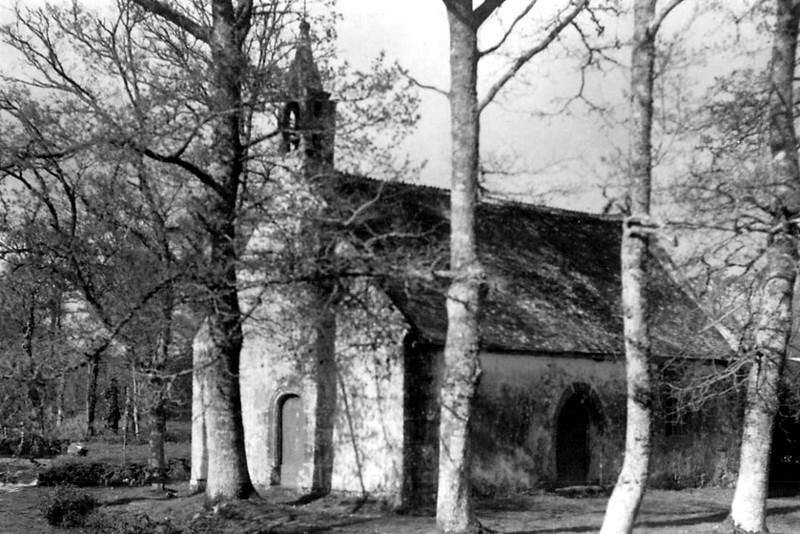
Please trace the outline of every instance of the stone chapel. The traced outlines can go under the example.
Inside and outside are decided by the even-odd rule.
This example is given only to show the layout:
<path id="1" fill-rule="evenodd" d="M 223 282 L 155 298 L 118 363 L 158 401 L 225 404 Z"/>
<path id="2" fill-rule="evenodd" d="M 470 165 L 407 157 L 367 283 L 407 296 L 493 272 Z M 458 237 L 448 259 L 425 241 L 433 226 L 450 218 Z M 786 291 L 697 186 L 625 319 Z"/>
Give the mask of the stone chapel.
<path id="1" fill-rule="evenodd" d="M 415 240 L 382 242 L 375 255 L 385 255 L 387 268 L 351 278 L 344 289 L 335 281 L 319 283 L 306 280 L 241 292 L 242 308 L 248 312 L 239 373 L 249 472 L 255 485 L 285 487 L 304 492 L 352 492 L 382 496 L 407 508 L 431 503 L 435 495 L 438 452 L 438 398 L 446 330 L 445 281 L 432 275 L 446 257 L 448 230 L 448 191 L 420 185 L 384 182 L 336 172 L 334 163 L 336 105 L 325 90 L 312 55 L 309 25 L 303 21 L 287 82 L 289 100 L 284 106 L 282 146 L 300 170 L 298 181 L 325 182 L 327 207 L 361 203 L 364 222 L 350 233 L 367 235 L 400 224 L 413 224 Z M 622 218 L 489 200 L 480 204 L 476 218 L 479 255 L 488 276 L 480 318 L 482 371 L 471 432 L 474 454 L 471 470 L 475 490 L 486 493 L 518 491 L 553 485 L 614 484 L 624 451 L 625 390 L 619 249 L 622 231 Z M 732 483 L 736 474 L 742 401 L 734 385 L 723 384 L 726 393 L 698 408 L 683 407 L 680 397 L 696 377 L 727 369 L 730 346 L 678 277 L 665 251 L 656 246 L 651 287 L 654 346 L 660 386 L 651 483 L 668 487 Z M 192 483 L 199 486 L 204 480 L 202 385 L 194 381 Z M 336 253 L 347 257 L 347 247 L 336 247 Z M 201 334 L 194 350 L 203 350 Z"/>

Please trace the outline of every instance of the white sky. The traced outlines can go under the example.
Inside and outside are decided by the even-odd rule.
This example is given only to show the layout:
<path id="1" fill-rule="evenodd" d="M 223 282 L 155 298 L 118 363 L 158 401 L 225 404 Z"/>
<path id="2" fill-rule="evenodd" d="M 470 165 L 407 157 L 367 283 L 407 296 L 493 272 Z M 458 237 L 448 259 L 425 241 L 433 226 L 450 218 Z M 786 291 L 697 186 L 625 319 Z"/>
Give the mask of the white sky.
<path id="1" fill-rule="evenodd" d="M 491 187 L 530 198 L 544 197 L 546 203 L 566 208 L 593 211 L 600 210 L 606 201 L 601 194 L 603 184 L 617 185 L 605 161 L 624 150 L 628 140 L 623 126 L 605 124 L 600 115 L 589 113 L 583 106 L 573 106 L 571 113 L 542 117 L 539 112 L 557 110 L 556 101 L 574 93 L 580 82 L 573 64 L 562 58 L 536 59 L 524 71 L 521 83 L 511 83 L 495 104 L 489 105 L 482 117 L 482 152 L 487 162 L 496 160 L 515 171 L 490 182 Z M 445 11 L 441 0 L 337 0 L 337 7 L 344 19 L 338 28 L 340 55 L 358 67 L 366 67 L 382 49 L 390 61 L 397 60 L 420 82 L 446 89 L 448 84 L 448 31 Z M 449 110 L 446 98 L 432 91 L 422 91 L 423 100 L 418 134 L 403 147 L 416 161 L 427 161 L 421 180 L 443 186 L 449 184 Z M 611 106 L 618 120 L 624 119 L 627 111 L 625 70 L 619 69 L 608 76 L 590 78 L 587 90 L 595 102 Z M 733 59 L 718 50 L 714 68 L 696 66 L 687 83 L 691 87 L 706 82 L 723 67 L 727 68 Z M 706 42 L 708 35 L 719 35 L 719 17 L 697 17 L 692 28 L 693 39 Z M 627 40 L 630 19 L 626 17 L 609 23 L 605 34 Z M 687 0 L 671 17 L 679 27 L 694 16 L 694 0 Z M 480 72 L 482 88 L 494 79 L 499 63 L 483 65 Z M 11 0 L 0 0 L 0 21 L 8 19 Z M 85 4 L 95 7 L 108 6 L 108 0 L 84 0 Z M 490 28 L 483 37 L 487 44 L 497 35 Z M 561 5 L 563 0 L 549 0 L 539 3 L 547 6 Z M 525 0 L 507 0 L 510 11 Z M 627 63 L 627 51 L 617 53 L 621 61 Z M 21 0 L 22 4 L 39 4 L 41 0 Z M 535 33 L 527 36 L 529 43 L 537 37 Z M 316 0 L 307 0 L 311 10 Z M 729 0 L 732 6 L 742 0 Z"/>
<path id="2" fill-rule="evenodd" d="M 611 73 L 588 77 L 585 91 L 593 102 L 613 109 L 611 125 L 598 113 L 592 113 L 585 106 L 572 105 L 569 112 L 553 115 L 564 99 L 574 94 L 581 83 L 576 62 L 564 58 L 563 48 L 555 47 L 554 52 L 537 57 L 521 71 L 520 82 L 511 82 L 482 115 L 482 154 L 485 161 L 497 159 L 521 172 L 497 177 L 488 184 L 495 189 L 543 201 L 548 204 L 570 209 L 598 211 L 608 202 L 602 193 L 604 185 L 618 188 L 620 183 L 610 162 L 627 151 L 627 130 L 619 123 L 628 117 L 627 78 L 628 49 L 617 51 L 615 57 L 623 64 Z M 397 59 L 418 81 L 446 89 L 448 82 L 448 30 L 445 10 L 440 0 L 337 0 L 345 22 L 339 27 L 340 51 L 353 62 L 365 61 L 383 48 L 391 59 Z M 739 10 L 743 0 L 726 0 L 721 12 L 703 15 L 697 10 L 703 1 L 687 0 L 671 14 L 661 32 L 666 37 L 677 35 L 688 45 L 692 64 L 678 73 L 683 76 L 682 92 L 699 97 L 714 77 L 748 61 L 757 68 L 763 67 L 764 56 L 742 57 L 728 46 L 738 30 L 738 47 L 744 45 L 742 34 L 758 35 L 758 31 L 743 23 L 737 30 L 723 9 Z M 446 98 L 428 91 L 424 96 L 420 132 L 406 148 L 416 157 L 429 161 L 422 178 L 445 186 L 449 181 L 449 113 Z M 631 16 L 606 20 L 605 36 L 627 42 L 632 24 Z M 500 62 L 488 61 L 480 67 L 480 85 L 484 89 L 496 79 Z M 655 173 L 656 181 L 670 179 L 679 172 L 676 162 L 664 157 Z M 521 24 L 522 44 L 509 41 L 511 49 L 535 42 L 542 33 L 530 32 Z M 507 0 L 505 22 L 510 20 L 528 0 Z M 481 34 L 482 48 L 495 42 L 498 28 L 495 24 Z M 536 8 L 552 9 L 565 4 L 564 0 L 543 0 Z M 686 102 L 667 102 L 668 107 Z M 747 48 L 752 51 L 754 45 L 748 41 Z"/>
<path id="3" fill-rule="evenodd" d="M 511 92 L 486 109 L 482 117 L 482 152 L 489 159 L 495 159 L 525 172 L 502 177 L 495 185 L 503 190 L 537 196 L 551 189 L 572 188 L 593 172 L 586 169 L 586 146 L 594 159 L 602 151 L 610 149 L 602 135 L 586 118 L 561 118 L 557 121 L 536 117 L 531 114 L 545 107 L 550 108 L 551 99 L 575 87 L 576 80 L 554 78 L 547 83 L 525 88 L 509 85 Z M 447 20 L 443 2 L 436 0 L 339 0 L 338 5 L 345 19 L 338 30 L 341 53 L 355 63 L 384 49 L 390 58 L 397 59 L 419 82 L 447 89 L 449 81 Z M 450 135 L 448 102 L 444 96 L 431 91 L 423 91 L 422 119 L 418 134 L 406 147 L 414 157 L 428 162 L 421 177 L 424 181 L 446 186 L 449 182 Z M 600 209 L 593 206 L 604 202 L 598 197 L 599 189 L 582 187 L 568 196 L 558 194 L 548 199 L 549 203 L 575 207 L 576 193 L 584 209 Z M 480 72 L 483 87 L 493 80 L 492 72 L 482 64 Z M 543 65 L 532 62 L 530 72 L 545 69 Z"/>

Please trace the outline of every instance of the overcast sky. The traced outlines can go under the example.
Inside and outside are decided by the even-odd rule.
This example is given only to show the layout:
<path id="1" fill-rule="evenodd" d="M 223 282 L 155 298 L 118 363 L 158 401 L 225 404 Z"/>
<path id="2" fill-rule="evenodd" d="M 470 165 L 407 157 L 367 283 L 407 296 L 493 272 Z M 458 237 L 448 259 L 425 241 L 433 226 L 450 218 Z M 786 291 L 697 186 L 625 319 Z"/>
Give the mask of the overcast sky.
<path id="1" fill-rule="evenodd" d="M 517 172 L 497 176 L 489 183 L 494 188 L 536 199 L 544 195 L 543 203 L 571 209 L 598 211 L 605 205 L 604 186 L 618 187 L 621 179 L 618 166 L 611 163 L 627 152 L 628 138 L 623 122 L 628 116 L 627 66 L 630 52 L 624 47 L 612 55 L 621 63 L 616 67 L 608 65 L 606 73 L 580 78 L 577 61 L 566 58 L 564 46 L 554 46 L 552 51 L 534 59 L 482 115 L 482 154 L 492 167 L 495 160 Z M 353 62 L 364 61 L 382 49 L 404 66 L 422 83 L 448 88 L 448 31 L 444 3 L 434 0 L 338 0 L 345 22 L 339 27 L 340 51 Z M 686 56 L 682 58 L 675 49 L 675 69 L 663 78 L 664 83 L 673 83 L 682 95 L 674 100 L 656 102 L 672 110 L 687 106 L 687 99 L 700 99 L 713 79 L 735 67 L 751 66 L 762 69 L 769 41 L 762 27 L 759 31 L 746 21 L 734 26 L 733 19 L 739 17 L 743 0 L 726 0 L 716 13 L 701 13 L 702 1 L 687 0 L 670 15 L 661 31 L 665 41 L 676 40 L 685 44 Z M 449 113 L 446 99 L 437 93 L 425 92 L 419 135 L 406 147 L 415 157 L 429 161 L 422 179 L 446 186 L 449 180 Z M 672 156 L 679 142 L 669 137 L 657 140 L 664 152 L 655 173 L 657 183 L 666 182 L 682 170 Z M 632 18 L 626 16 L 604 20 L 604 38 L 626 43 L 630 36 Z M 537 41 L 543 32 L 525 30 L 536 26 L 535 9 L 531 24 L 518 26 L 520 38 L 509 43 L 510 51 Z M 576 93 L 585 81 L 584 92 L 594 105 L 606 107 L 605 114 L 578 103 L 559 113 L 565 100 Z M 479 75 L 482 88 L 492 83 L 503 66 L 502 61 L 482 61 Z M 528 0 L 507 0 L 504 20 L 506 24 Z M 499 28 L 496 23 L 481 34 L 482 49 L 496 41 Z M 536 5 L 545 9 L 566 4 L 563 0 L 552 0 Z M 566 41 L 576 42 L 575 31 L 567 33 Z M 537 20 L 548 18 L 544 12 Z"/>
<path id="2" fill-rule="evenodd" d="M 530 85 L 512 84 L 496 105 L 488 107 L 482 117 L 482 153 L 493 165 L 501 165 L 514 172 L 494 179 L 491 186 L 528 196 L 537 196 L 553 189 L 568 189 L 571 194 L 551 194 L 548 203 L 575 207 L 577 202 L 587 210 L 603 203 L 599 187 L 584 187 L 588 178 L 598 183 L 590 163 L 613 148 L 595 117 L 574 117 L 546 118 L 537 116 L 537 112 L 554 109 L 553 100 L 575 91 L 578 81 L 574 76 L 554 76 L 548 80 L 537 80 Z M 344 19 L 339 31 L 340 48 L 343 55 L 355 61 L 383 49 L 410 71 L 419 82 L 447 89 L 449 77 L 448 56 L 448 31 L 446 13 L 442 2 L 429 0 L 338 0 Z M 423 91 L 422 121 L 417 135 L 407 147 L 413 156 L 427 162 L 422 179 L 442 185 L 449 183 L 449 113 L 447 99 L 436 92 Z M 534 61 L 524 74 L 526 80 L 534 80 L 554 68 L 554 61 Z M 480 72 L 483 87 L 496 78 L 496 65 L 482 65 Z M 489 28 L 482 36 L 483 43 L 490 43 L 496 35 Z"/>
<path id="3" fill-rule="evenodd" d="M 495 104 L 490 105 L 482 116 L 482 152 L 489 166 L 512 172 L 496 176 L 490 183 L 491 187 L 530 198 L 544 197 L 546 203 L 566 208 L 593 211 L 600 210 L 606 201 L 601 194 L 604 184 L 616 185 L 611 165 L 604 163 L 626 148 L 627 138 L 624 128 L 615 122 L 624 119 L 627 109 L 625 68 L 618 68 L 603 76 L 589 78 L 586 91 L 594 103 L 609 107 L 613 114 L 590 113 L 586 106 L 572 105 L 567 112 L 553 114 L 568 96 L 575 94 L 581 83 L 575 62 L 565 58 L 563 48 L 556 48 L 553 53 L 534 60 L 520 76 L 521 82 L 509 85 Z M 389 59 L 399 61 L 419 82 L 448 89 L 448 29 L 443 2 L 435 0 L 337 0 L 337 6 L 344 19 L 338 29 L 340 54 L 356 66 L 366 67 L 379 52 L 385 51 Z M 449 112 L 447 100 L 438 93 L 423 90 L 422 118 L 418 133 L 404 148 L 416 161 L 428 161 L 421 178 L 426 182 L 446 186 L 449 182 Z M 694 19 L 691 35 L 704 39 L 719 34 L 718 17 L 695 17 L 693 1 L 689 0 L 675 12 L 674 19 L 679 27 Z M 626 17 L 607 22 L 605 36 L 626 41 L 631 21 Z M 490 61 L 481 65 L 480 76 L 483 89 L 494 80 L 503 62 Z M 689 85 L 708 82 L 718 69 L 697 66 Z M 483 44 L 493 43 L 500 27 L 496 25 L 483 32 Z M 512 49 L 534 41 L 537 33 L 533 32 L 517 43 L 510 43 Z M 10 8 L 4 0 L 0 6 L 0 19 L 9 20 Z M 94 7 L 107 6 L 109 0 L 84 0 L 85 4 Z M 509 12 L 526 0 L 508 0 Z M 729 58 L 718 57 L 715 66 L 727 65 Z M 617 52 L 618 59 L 627 64 L 627 52 Z M 565 0 L 551 0 L 540 5 L 560 5 Z M 22 4 L 39 4 L 41 0 L 21 0 Z M 316 0 L 308 0 L 310 10 Z"/>

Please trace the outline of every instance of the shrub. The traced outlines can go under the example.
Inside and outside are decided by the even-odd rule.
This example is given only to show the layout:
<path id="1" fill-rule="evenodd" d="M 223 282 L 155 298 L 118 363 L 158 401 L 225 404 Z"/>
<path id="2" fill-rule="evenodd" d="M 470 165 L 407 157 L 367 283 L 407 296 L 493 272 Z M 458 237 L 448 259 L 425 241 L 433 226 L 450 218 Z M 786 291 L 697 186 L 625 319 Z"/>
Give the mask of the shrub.
<path id="1" fill-rule="evenodd" d="M 155 477 L 151 469 L 141 463 L 132 463 L 122 466 L 98 462 L 70 461 L 51 465 L 39 474 L 38 481 L 39 486 L 50 486 L 71 485 L 80 487 L 99 486 L 143 486 L 149 484 Z M 187 460 L 179 458 L 169 458 L 164 475 L 165 480 L 177 481 L 188 480 L 190 473 Z"/>
<path id="2" fill-rule="evenodd" d="M 38 481 L 38 485 L 43 486 L 56 486 L 69 485 L 83 487 L 105 485 L 101 483 L 104 479 L 105 468 L 104 464 L 99 463 L 81 462 L 70 462 L 66 463 L 53 464 L 39 474 Z"/>
<path id="3" fill-rule="evenodd" d="M 88 517 L 98 505 L 97 500 L 86 492 L 70 486 L 62 486 L 49 493 L 45 494 L 40 503 L 41 511 L 49 525 L 65 527 L 79 527 L 85 525 Z"/>
<path id="4" fill-rule="evenodd" d="M 167 519 L 159 521 L 153 519 L 143 512 L 119 513 L 117 512 L 112 514 L 101 511 L 93 515 L 86 524 L 94 533 L 101 534 L 178 534 L 182 531 L 174 525 Z"/>
<path id="5" fill-rule="evenodd" d="M 178 458 L 174 457 L 168 459 L 165 476 L 167 480 L 174 481 L 184 481 L 189 480 L 191 474 L 190 461 L 186 458 Z"/>
<path id="6" fill-rule="evenodd" d="M 61 453 L 64 446 L 64 441 L 59 439 L 44 437 L 38 434 L 28 433 L 20 433 L 13 436 L 0 438 L 0 456 L 17 456 L 38 458 L 53 457 Z"/>

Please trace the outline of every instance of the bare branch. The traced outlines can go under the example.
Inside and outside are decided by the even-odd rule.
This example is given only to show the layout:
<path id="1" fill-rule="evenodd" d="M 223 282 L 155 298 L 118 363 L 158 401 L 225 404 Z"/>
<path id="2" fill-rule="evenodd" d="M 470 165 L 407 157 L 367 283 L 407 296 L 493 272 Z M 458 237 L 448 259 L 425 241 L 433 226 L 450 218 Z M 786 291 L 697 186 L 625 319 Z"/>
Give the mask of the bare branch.
<path id="1" fill-rule="evenodd" d="M 588 4 L 588 0 L 578 0 L 564 18 L 556 17 L 556 23 L 543 38 L 543 39 L 520 55 L 516 59 L 508 69 L 489 89 L 486 95 L 479 103 L 479 111 L 482 111 L 497 95 L 504 86 L 515 76 L 518 71 L 534 57 L 547 48 L 559 35 L 578 15 Z"/>
<path id="2" fill-rule="evenodd" d="M 209 174 L 190 162 L 185 160 L 178 155 L 174 154 L 164 155 L 147 148 L 132 147 L 147 157 L 155 161 L 176 165 L 180 168 L 185 170 L 194 176 L 204 185 L 212 189 L 222 197 L 226 197 L 226 192 Z"/>
<path id="3" fill-rule="evenodd" d="M 479 51 L 479 57 L 491 54 L 498 50 L 507 40 L 514 30 L 516 26 L 533 8 L 537 4 L 538 0 L 531 0 L 529 4 L 521 11 L 511 24 L 499 41 L 493 46 L 483 51 Z"/>
<path id="4" fill-rule="evenodd" d="M 145 10 L 165 20 L 174 24 L 201 41 L 209 44 L 210 38 L 210 28 L 197 23 L 185 15 L 179 12 L 169 5 L 160 0 L 131 0 L 136 4 Z"/>
<path id="5" fill-rule="evenodd" d="M 665 18 L 670 14 L 670 12 L 683 2 L 685 0 L 671 0 L 671 2 L 652 20 L 647 32 L 651 35 L 655 35 L 658 31 Z"/>
<path id="6" fill-rule="evenodd" d="M 411 75 L 407 69 L 398 66 L 401 74 L 407 78 L 410 82 L 421 89 L 430 90 L 440 94 L 448 98 L 450 96 L 449 92 L 442 89 L 436 86 L 426 84 L 419 82 L 416 78 Z"/>
<path id="7" fill-rule="evenodd" d="M 473 11 L 473 15 L 474 27 L 477 28 L 481 26 L 500 6 L 505 3 L 505 0 L 486 0 Z"/>

